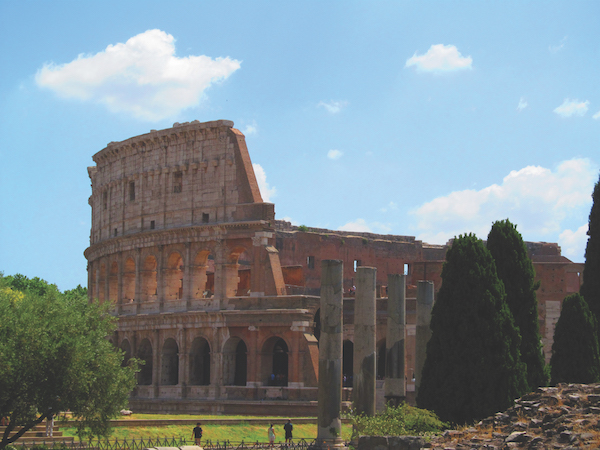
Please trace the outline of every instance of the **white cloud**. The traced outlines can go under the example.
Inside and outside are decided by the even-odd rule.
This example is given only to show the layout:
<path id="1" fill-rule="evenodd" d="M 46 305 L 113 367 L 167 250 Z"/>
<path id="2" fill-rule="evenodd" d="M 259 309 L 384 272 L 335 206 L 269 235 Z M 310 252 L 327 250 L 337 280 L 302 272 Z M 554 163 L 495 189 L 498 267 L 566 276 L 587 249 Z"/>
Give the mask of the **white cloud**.
<path id="1" fill-rule="evenodd" d="M 432 45 L 426 54 L 418 56 L 416 52 L 413 56 L 406 61 L 405 67 L 415 66 L 417 71 L 432 72 L 446 72 L 472 68 L 472 58 L 469 56 L 464 58 L 454 45 L 448 45 L 439 44 Z"/>
<path id="2" fill-rule="evenodd" d="M 384 213 L 385 213 L 389 211 L 396 210 L 398 209 L 398 205 L 395 202 L 391 201 L 390 200 L 389 204 L 379 210 Z"/>
<path id="3" fill-rule="evenodd" d="M 317 107 L 321 107 L 326 109 L 330 114 L 336 114 L 340 112 L 340 111 L 348 105 L 348 101 L 332 101 L 328 102 L 321 101 L 317 106 Z"/>
<path id="4" fill-rule="evenodd" d="M 576 99 L 575 100 L 571 100 L 567 98 L 561 105 L 553 110 L 555 113 L 564 118 L 570 117 L 574 115 L 580 116 L 584 116 L 587 112 L 589 108 L 588 107 L 590 103 L 589 101 L 582 102 Z"/>
<path id="5" fill-rule="evenodd" d="M 38 86 L 50 89 L 62 97 L 94 102 L 105 105 L 111 112 L 128 114 L 143 120 L 156 121 L 173 116 L 182 110 L 199 104 L 205 91 L 214 83 L 227 78 L 240 67 L 240 61 L 219 57 L 215 59 L 203 55 L 182 57 L 175 56 L 174 36 L 157 29 L 153 29 L 137 35 L 122 43 L 108 46 L 105 50 L 93 55 L 80 54 L 73 62 L 60 65 L 52 63 L 44 65 L 35 75 Z"/>
<path id="6" fill-rule="evenodd" d="M 519 112 L 528 107 L 528 103 L 527 102 L 524 98 L 525 97 L 521 97 L 518 104 L 517 109 Z"/>
<path id="7" fill-rule="evenodd" d="M 258 133 L 258 128 L 255 121 L 251 124 L 246 125 L 243 131 L 243 134 L 247 136 L 250 135 L 254 135 Z"/>
<path id="8" fill-rule="evenodd" d="M 573 159 L 561 162 L 554 170 L 538 166 L 528 166 L 520 170 L 510 172 L 500 185 L 495 184 L 480 190 L 471 190 L 457 191 L 424 204 L 409 213 L 416 219 L 417 238 L 430 243 L 444 243 L 454 236 L 468 232 L 475 232 L 481 239 L 486 237 L 493 222 L 507 218 L 517 225 L 524 238 L 530 240 L 551 240 L 555 242 L 559 233 L 564 230 L 563 223 L 576 213 L 585 214 L 591 206 L 591 195 L 597 176 L 597 167 L 589 159 Z"/>
<path id="9" fill-rule="evenodd" d="M 264 202 L 270 202 L 272 197 L 276 196 L 276 187 L 271 188 L 267 180 L 266 174 L 262 166 L 256 163 L 252 164 L 254 170 L 257 181 L 262 198 Z"/>
<path id="10" fill-rule="evenodd" d="M 327 157 L 332 160 L 335 160 L 340 159 L 343 154 L 344 153 L 340 151 L 335 149 L 329 150 Z"/>
<path id="11" fill-rule="evenodd" d="M 386 234 L 391 232 L 391 227 L 387 224 L 377 222 L 373 222 L 369 224 L 362 218 L 359 218 L 355 220 L 347 223 L 338 228 L 338 230 L 343 231 L 347 231 L 362 232 Z"/>
<path id="12" fill-rule="evenodd" d="M 556 53 L 564 48 L 567 40 L 567 36 L 564 36 L 561 40 L 559 44 L 554 46 L 550 45 L 549 47 L 549 51 L 552 53 Z"/>
<path id="13" fill-rule="evenodd" d="M 582 262 L 581 256 L 584 255 L 588 239 L 587 233 L 588 229 L 588 223 L 586 223 L 574 231 L 567 229 L 560 233 L 558 240 L 559 245 L 561 246 L 561 254 L 576 262 Z"/>
<path id="14" fill-rule="evenodd" d="M 600 111 L 597 112 L 597 113 L 592 116 L 592 118 L 597 120 L 600 119 Z"/>

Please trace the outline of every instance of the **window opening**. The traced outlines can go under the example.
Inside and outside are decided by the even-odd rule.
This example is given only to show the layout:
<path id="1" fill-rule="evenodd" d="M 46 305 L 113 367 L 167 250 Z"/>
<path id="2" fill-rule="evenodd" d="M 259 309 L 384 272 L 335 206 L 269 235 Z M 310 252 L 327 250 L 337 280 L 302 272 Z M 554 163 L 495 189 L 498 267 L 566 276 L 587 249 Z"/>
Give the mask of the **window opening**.
<path id="1" fill-rule="evenodd" d="M 182 191 L 182 172 L 179 171 L 174 173 L 173 182 L 173 192 L 176 193 L 181 193 Z"/>
<path id="2" fill-rule="evenodd" d="M 129 197 L 130 201 L 134 201 L 135 199 L 135 181 L 131 181 L 129 184 Z"/>
<path id="3" fill-rule="evenodd" d="M 207 213 L 203 213 L 202 216 L 202 222 L 205 223 L 209 223 L 209 214 Z"/>
<path id="4" fill-rule="evenodd" d="M 409 275 L 409 264 L 406 264 L 405 262 L 404 267 L 404 275 Z"/>
<path id="5" fill-rule="evenodd" d="M 152 220 L 150 223 L 150 229 L 155 229 L 155 220 Z"/>
<path id="6" fill-rule="evenodd" d="M 108 193 L 106 190 L 103 194 L 103 209 L 105 210 L 107 209 L 108 201 Z"/>
<path id="7" fill-rule="evenodd" d="M 354 260 L 354 270 L 356 273 L 357 268 L 361 266 L 362 264 L 361 265 L 361 260 Z"/>
<path id="8" fill-rule="evenodd" d="M 114 231 L 114 235 L 116 238 L 117 234 L 117 228 L 115 228 Z"/>
<path id="9" fill-rule="evenodd" d="M 308 269 L 314 269 L 315 261 L 315 257 L 313 256 L 308 256 L 307 259 L 307 265 Z"/>

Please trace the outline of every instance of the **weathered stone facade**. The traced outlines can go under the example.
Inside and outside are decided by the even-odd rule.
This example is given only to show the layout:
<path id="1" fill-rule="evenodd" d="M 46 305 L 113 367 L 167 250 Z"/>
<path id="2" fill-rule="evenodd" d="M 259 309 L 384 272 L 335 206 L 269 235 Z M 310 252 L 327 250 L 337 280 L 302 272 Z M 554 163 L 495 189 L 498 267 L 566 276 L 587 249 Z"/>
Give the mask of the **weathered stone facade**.
<path id="1" fill-rule="evenodd" d="M 320 322 L 319 303 L 321 260 L 343 260 L 344 318 L 343 400 L 350 400 L 353 373 L 354 301 L 352 290 L 357 266 L 377 267 L 376 331 L 378 408 L 383 404 L 387 310 L 386 287 L 388 274 L 406 274 L 406 392 L 409 402 L 414 398 L 416 307 L 416 283 L 422 280 L 433 281 L 436 293 L 441 284 L 440 274 L 447 246 L 425 244 L 411 237 L 312 229 L 307 231 L 275 219 L 274 205 L 262 201 L 243 135 L 228 121 L 201 123 L 194 121 L 111 144 L 93 156 L 96 165 L 88 169 L 92 184 L 92 227 L 87 251 L 89 297 L 111 302 L 120 322 L 112 341 L 130 357 L 134 356 L 146 361 L 138 377 L 138 386 L 131 397 L 131 408 L 137 411 L 165 411 L 299 415 L 316 414 Z M 563 297 L 578 289 L 581 267 L 562 257 L 556 244 L 530 244 L 530 250 L 539 279 L 540 323 L 547 351 Z"/>

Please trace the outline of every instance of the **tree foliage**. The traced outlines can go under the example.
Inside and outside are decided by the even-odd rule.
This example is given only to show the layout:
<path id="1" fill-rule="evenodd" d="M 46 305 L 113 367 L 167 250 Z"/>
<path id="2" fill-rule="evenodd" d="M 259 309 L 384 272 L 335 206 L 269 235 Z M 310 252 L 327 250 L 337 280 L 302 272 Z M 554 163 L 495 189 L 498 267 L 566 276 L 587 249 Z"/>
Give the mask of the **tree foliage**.
<path id="1" fill-rule="evenodd" d="M 562 382 L 577 383 L 595 383 L 600 381 L 600 357 L 597 333 L 597 322 L 584 299 L 580 294 L 572 294 L 563 301 L 560 317 L 555 328 L 550 365 L 551 369 L 552 385 Z"/>
<path id="2" fill-rule="evenodd" d="M 504 286 L 498 278 L 491 254 L 474 234 L 457 237 L 447 253 L 442 275 L 443 282 L 432 311 L 431 326 L 432 336 L 427 346 L 427 353 L 417 399 L 418 407 L 433 410 L 442 420 L 459 424 L 471 422 L 507 408 L 526 390 L 525 366 L 521 361 L 519 349 L 520 337 L 505 299 Z"/>
<path id="3" fill-rule="evenodd" d="M 539 329 L 537 300 L 535 292 L 540 285 L 534 281 L 535 273 L 532 262 L 528 255 L 526 247 L 521 235 L 513 224 L 508 220 L 494 222 L 487 240 L 487 247 L 490 251 L 495 263 L 498 277 L 503 282 L 506 294 L 506 301 L 521 335 L 521 343 L 520 347 L 521 359 L 526 366 L 529 391 L 534 391 L 538 386 L 547 386 L 549 373 L 545 365 Z"/>
<path id="4" fill-rule="evenodd" d="M 580 293 L 584 298 L 589 308 L 600 323 L 600 179 L 596 184 L 592 196 L 593 202 L 589 217 L 588 230 L 588 241 L 586 247 L 585 258 L 585 262 L 583 274 L 583 283 L 580 289 Z"/>
<path id="5" fill-rule="evenodd" d="M 13 442 L 35 425 L 62 411 L 70 410 L 77 423 L 79 434 L 105 435 L 108 430 L 108 421 L 127 405 L 128 395 L 135 385 L 136 362 L 122 368 L 123 354 L 106 339 L 115 329 L 115 319 L 107 313 L 107 308 L 96 303 L 88 303 L 86 289 L 79 287 L 63 294 L 55 286 L 38 279 L 29 280 L 22 276 L 4 277 L 0 274 L 0 416 L 8 418 L 10 423 L 0 440 L 0 449 Z"/>

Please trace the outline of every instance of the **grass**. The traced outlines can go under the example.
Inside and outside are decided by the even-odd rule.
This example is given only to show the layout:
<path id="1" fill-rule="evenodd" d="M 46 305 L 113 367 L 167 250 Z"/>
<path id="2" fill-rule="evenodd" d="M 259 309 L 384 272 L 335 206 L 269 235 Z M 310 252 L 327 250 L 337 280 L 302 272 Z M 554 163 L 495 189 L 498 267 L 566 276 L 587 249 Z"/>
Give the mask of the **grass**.
<path id="1" fill-rule="evenodd" d="M 269 425 L 253 425 L 246 423 L 230 425 L 203 424 L 203 440 L 241 442 L 268 442 L 267 430 Z M 193 425 L 169 425 L 157 427 L 113 427 L 110 439 L 126 440 L 137 439 L 152 439 L 169 437 L 184 438 L 191 442 Z M 169 415 L 168 415 L 136 414 L 132 419 L 196 419 L 200 421 L 211 418 L 227 418 L 248 419 L 248 416 Z M 302 439 L 311 440 L 317 436 L 317 428 L 316 424 L 294 424 L 294 440 Z M 276 442 L 284 441 L 283 425 L 288 418 L 272 418 L 276 435 Z M 342 424 L 342 438 L 349 440 L 352 433 L 352 426 L 348 424 Z M 65 427 L 59 424 L 60 428 L 64 435 L 76 437 L 75 428 L 71 427 Z"/>

